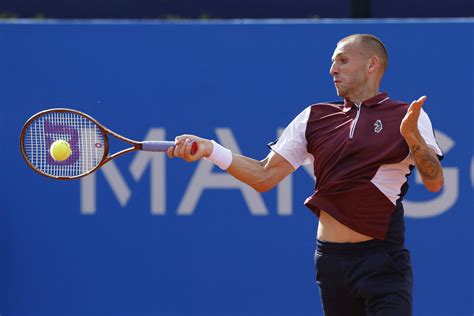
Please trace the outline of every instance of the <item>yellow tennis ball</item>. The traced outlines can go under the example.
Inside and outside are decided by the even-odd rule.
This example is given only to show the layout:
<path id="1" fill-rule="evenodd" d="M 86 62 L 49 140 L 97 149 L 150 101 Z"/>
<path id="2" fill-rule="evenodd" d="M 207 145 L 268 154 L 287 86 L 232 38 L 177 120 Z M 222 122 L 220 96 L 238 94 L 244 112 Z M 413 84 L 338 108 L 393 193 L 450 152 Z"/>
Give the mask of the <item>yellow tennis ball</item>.
<path id="1" fill-rule="evenodd" d="M 53 142 L 50 148 L 50 154 L 55 161 L 63 161 L 69 158 L 71 154 L 71 151 L 69 143 L 63 140 L 58 140 L 54 142 Z"/>

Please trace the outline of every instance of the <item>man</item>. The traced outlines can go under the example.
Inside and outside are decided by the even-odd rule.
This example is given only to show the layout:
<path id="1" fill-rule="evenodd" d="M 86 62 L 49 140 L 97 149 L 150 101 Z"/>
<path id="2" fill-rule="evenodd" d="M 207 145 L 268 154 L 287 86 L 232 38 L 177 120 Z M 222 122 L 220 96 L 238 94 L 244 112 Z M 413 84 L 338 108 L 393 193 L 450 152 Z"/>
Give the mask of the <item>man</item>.
<path id="1" fill-rule="evenodd" d="M 190 162 L 203 158 L 210 160 L 239 180 L 262 192 L 272 188 L 301 165 L 312 163 L 317 181 L 314 194 L 304 202 L 319 218 L 317 249 L 315 257 L 318 283 L 325 316 L 365 315 L 404 316 L 412 314 L 412 276 L 409 253 L 404 246 L 404 227 L 402 199 L 407 189 L 407 177 L 415 164 L 428 191 L 440 191 L 444 181 L 442 168 L 438 158 L 442 158 L 442 153 L 436 142 L 429 118 L 421 108 L 427 97 L 423 97 L 409 104 L 391 100 L 386 93 L 379 93 L 380 82 L 388 63 L 388 56 L 384 44 L 372 34 L 354 34 L 339 41 L 333 55 L 330 71 L 338 95 L 344 99 L 341 103 L 320 103 L 308 107 L 293 120 L 275 143 L 270 144 L 271 151 L 264 160 L 257 161 L 247 157 L 233 154 L 227 149 L 213 141 L 190 135 L 184 135 L 176 138 L 175 146 L 167 151 L 169 157 L 180 157 Z M 194 141 L 199 147 L 195 154 L 191 154 L 191 145 Z"/>

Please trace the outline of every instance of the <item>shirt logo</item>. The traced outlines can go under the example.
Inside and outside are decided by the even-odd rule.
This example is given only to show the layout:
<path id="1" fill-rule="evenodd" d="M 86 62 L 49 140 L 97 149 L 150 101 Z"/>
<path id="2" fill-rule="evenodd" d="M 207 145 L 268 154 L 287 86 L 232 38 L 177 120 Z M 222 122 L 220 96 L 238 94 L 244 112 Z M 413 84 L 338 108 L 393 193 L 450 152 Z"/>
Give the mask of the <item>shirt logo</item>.
<path id="1" fill-rule="evenodd" d="M 383 127 L 381 120 L 378 119 L 374 124 L 374 132 L 376 133 L 380 133 L 382 131 Z"/>

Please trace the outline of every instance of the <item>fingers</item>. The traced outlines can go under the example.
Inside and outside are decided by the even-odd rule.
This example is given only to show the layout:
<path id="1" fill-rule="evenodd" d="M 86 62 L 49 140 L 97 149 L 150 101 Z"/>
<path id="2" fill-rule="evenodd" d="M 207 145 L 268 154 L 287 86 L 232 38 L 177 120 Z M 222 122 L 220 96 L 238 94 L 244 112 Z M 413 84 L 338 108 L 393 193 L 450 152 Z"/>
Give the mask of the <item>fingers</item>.
<path id="1" fill-rule="evenodd" d="M 177 157 L 181 158 L 188 162 L 193 162 L 205 157 L 208 157 L 212 152 L 213 146 L 211 140 L 192 135 L 182 135 L 175 138 L 175 145 L 169 148 L 167 152 L 168 157 L 172 158 Z"/>
<path id="2" fill-rule="evenodd" d="M 186 140 L 185 145 L 182 146 L 185 147 L 184 152 L 184 159 L 187 161 L 192 161 L 196 160 L 193 154 L 192 155 L 192 150 L 193 140 L 189 139 L 190 140 Z"/>
<path id="3" fill-rule="evenodd" d="M 417 101 L 422 103 L 420 104 L 423 104 L 427 98 L 426 96 L 424 96 L 420 97 Z"/>
<path id="4" fill-rule="evenodd" d="M 426 96 L 423 96 L 418 99 L 412 102 L 409 107 L 406 114 L 401 123 L 400 130 L 403 137 L 408 138 L 413 137 L 411 136 L 418 133 L 418 120 L 421 112 L 421 108 L 426 100 Z"/>
<path id="5" fill-rule="evenodd" d="M 198 140 L 193 137 L 194 136 L 188 135 L 183 135 L 175 138 L 175 146 L 169 149 L 167 153 L 168 153 L 168 157 L 172 158 L 175 157 L 179 157 L 189 162 L 197 159 L 198 158 L 191 154 L 193 141 L 194 142 Z"/>
<path id="6" fill-rule="evenodd" d="M 184 156 L 184 150 L 186 146 L 185 145 L 185 140 L 176 140 L 173 154 L 175 157 L 179 157 L 183 158 Z"/>
<path id="7" fill-rule="evenodd" d="M 167 156 L 170 158 L 179 157 L 183 157 L 179 154 L 182 150 L 183 143 L 184 143 L 186 139 L 186 135 L 182 135 L 175 138 L 175 145 L 170 147 L 166 152 Z"/>
<path id="8" fill-rule="evenodd" d="M 174 151 L 175 147 L 174 146 L 170 146 L 172 147 L 169 147 L 167 151 L 166 152 L 166 153 L 169 159 L 170 158 L 174 158 Z"/>
<path id="9" fill-rule="evenodd" d="M 414 101 L 411 103 L 409 108 L 408 111 L 412 110 L 419 111 L 423 105 L 427 98 L 426 96 L 423 96 L 418 99 Z"/>

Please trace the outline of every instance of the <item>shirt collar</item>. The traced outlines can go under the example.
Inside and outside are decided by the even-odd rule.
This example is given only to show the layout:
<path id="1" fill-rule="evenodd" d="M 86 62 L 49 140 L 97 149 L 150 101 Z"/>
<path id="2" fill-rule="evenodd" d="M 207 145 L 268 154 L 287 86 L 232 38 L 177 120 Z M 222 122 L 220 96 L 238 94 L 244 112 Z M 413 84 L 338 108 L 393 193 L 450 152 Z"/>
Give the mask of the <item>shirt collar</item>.
<path id="1" fill-rule="evenodd" d="M 386 91 L 368 99 L 363 101 L 362 104 L 363 106 L 370 107 L 380 104 L 389 99 L 388 94 L 387 95 Z M 349 110 L 354 106 L 354 102 L 350 100 L 346 99 L 344 99 L 344 110 L 348 111 Z"/>

